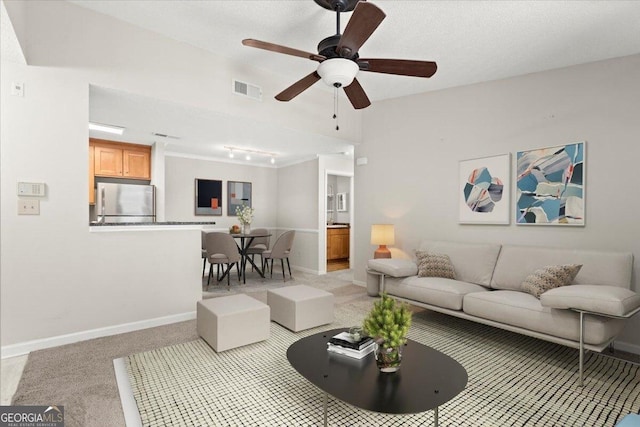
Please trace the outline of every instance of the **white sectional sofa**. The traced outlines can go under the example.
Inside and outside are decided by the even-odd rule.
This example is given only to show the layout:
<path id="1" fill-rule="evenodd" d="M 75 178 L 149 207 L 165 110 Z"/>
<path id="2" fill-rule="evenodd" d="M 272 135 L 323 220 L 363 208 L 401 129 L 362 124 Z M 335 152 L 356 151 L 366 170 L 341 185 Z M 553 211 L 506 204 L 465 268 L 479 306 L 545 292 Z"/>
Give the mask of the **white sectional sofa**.
<path id="1" fill-rule="evenodd" d="M 381 291 L 425 308 L 580 349 L 580 376 L 582 380 L 582 364 L 583 348 L 601 352 L 622 330 L 626 319 L 640 310 L 640 295 L 630 290 L 634 256 L 630 253 L 578 250 L 510 245 L 432 241 L 423 241 L 418 249 L 430 253 L 448 255 L 455 272 L 455 279 L 436 277 L 419 277 L 417 261 L 402 259 L 374 259 L 368 261 L 367 289 L 371 296 Z M 531 273 L 548 265 L 581 264 L 581 268 L 571 285 L 559 287 L 543 293 L 539 298 L 520 289 L 523 282 Z"/>

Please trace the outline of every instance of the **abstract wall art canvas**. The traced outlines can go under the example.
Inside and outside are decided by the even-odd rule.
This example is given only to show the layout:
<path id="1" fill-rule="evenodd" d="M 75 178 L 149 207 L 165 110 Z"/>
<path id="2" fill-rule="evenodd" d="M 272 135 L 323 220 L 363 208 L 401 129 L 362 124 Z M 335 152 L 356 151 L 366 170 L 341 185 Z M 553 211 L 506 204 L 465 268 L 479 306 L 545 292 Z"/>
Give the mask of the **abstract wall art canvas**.
<path id="1" fill-rule="evenodd" d="M 218 180 L 200 179 L 195 178 L 195 215 L 213 215 L 218 216 L 222 215 L 222 181 Z"/>
<path id="2" fill-rule="evenodd" d="M 475 159 L 459 161 L 459 188 L 458 192 L 459 208 L 459 223 L 464 224 L 510 224 L 510 153 Z"/>
<path id="3" fill-rule="evenodd" d="M 579 142 L 570 144 L 526 151 L 517 152 L 516 219 L 516 225 L 552 225 L 585 226 L 585 142 Z"/>
<path id="4" fill-rule="evenodd" d="M 237 216 L 236 212 L 236 208 L 245 205 L 252 207 L 252 184 L 249 182 L 228 181 L 228 205 L 228 216 Z"/>

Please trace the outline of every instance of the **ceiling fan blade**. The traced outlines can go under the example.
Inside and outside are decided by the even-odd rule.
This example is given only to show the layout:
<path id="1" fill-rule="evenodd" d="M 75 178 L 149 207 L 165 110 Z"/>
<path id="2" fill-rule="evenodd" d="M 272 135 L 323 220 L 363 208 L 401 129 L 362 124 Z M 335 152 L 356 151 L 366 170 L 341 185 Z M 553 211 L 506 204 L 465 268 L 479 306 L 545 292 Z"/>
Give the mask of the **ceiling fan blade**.
<path id="1" fill-rule="evenodd" d="M 365 2 L 359 2 L 355 8 L 352 15 L 336 48 L 336 52 L 343 57 L 350 57 L 357 53 L 360 48 L 366 41 L 384 19 L 386 15 L 383 11 L 373 4 Z"/>
<path id="2" fill-rule="evenodd" d="M 266 50 L 305 58 L 320 62 L 324 61 L 327 58 L 318 54 L 307 52 L 300 50 L 280 45 L 262 41 L 253 39 L 245 39 L 241 41 L 243 45 Z"/>
<path id="3" fill-rule="evenodd" d="M 419 77 L 423 77 L 427 78 L 432 76 L 437 71 L 437 65 L 435 62 L 414 60 L 382 59 L 359 59 L 358 64 L 362 71 L 367 71 L 381 73 L 400 75 Z"/>
<path id="4" fill-rule="evenodd" d="M 274 97 L 280 101 L 289 101 L 307 89 L 315 83 L 321 78 L 318 73 L 315 71 L 310 74 L 306 76 L 289 87 Z"/>
<path id="5" fill-rule="evenodd" d="M 371 103 L 367 96 L 362 87 L 359 83 L 357 79 L 354 79 L 352 83 L 348 86 L 344 87 L 345 93 L 355 109 L 362 109 L 368 107 Z"/>

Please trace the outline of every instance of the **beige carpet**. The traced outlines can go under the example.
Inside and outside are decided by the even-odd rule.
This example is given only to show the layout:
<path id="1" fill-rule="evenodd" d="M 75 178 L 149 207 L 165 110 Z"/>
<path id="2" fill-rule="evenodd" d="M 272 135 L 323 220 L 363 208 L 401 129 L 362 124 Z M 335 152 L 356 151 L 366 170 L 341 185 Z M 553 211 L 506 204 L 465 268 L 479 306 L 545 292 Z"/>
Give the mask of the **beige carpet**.
<path id="1" fill-rule="evenodd" d="M 12 403 L 16 405 L 65 405 L 65 427 L 116 427 L 125 425 L 113 367 L 113 360 L 137 353 L 190 341 L 197 339 L 195 320 L 128 333 L 106 337 L 34 352 L 30 354 Z M 347 271 L 340 271 L 320 276 L 293 271 L 294 279 L 284 283 L 274 270 L 274 279 L 261 279 L 256 273 L 249 273 L 246 285 L 239 286 L 237 279 L 232 282 L 231 292 L 226 290 L 226 281 L 223 287 L 212 285 L 209 292 L 204 293 L 205 298 L 226 295 L 235 292 L 250 292 L 253 297 L 266 301 L 266 288 L 305 284 L 325 289 L 334 293 L 338 304 L 361 299 L 367 299 L 364 288 L 352 284 L 351 274 Z"/>

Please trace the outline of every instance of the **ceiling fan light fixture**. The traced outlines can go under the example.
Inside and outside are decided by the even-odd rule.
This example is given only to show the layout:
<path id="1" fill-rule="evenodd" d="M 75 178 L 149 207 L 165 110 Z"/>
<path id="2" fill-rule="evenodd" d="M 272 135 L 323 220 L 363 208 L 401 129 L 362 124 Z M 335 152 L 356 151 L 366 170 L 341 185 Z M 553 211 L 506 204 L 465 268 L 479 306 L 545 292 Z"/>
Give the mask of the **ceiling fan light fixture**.
<path id="1" fill-rule="evenodd" d="M 321 77 L 324 83 L 332 87 L 345 87 L 351 84 L 359 71 L 359 67 L 354 61 L 343 58 L 332 58 L 326 60 L 319 64 L 317 72 Z"/>

